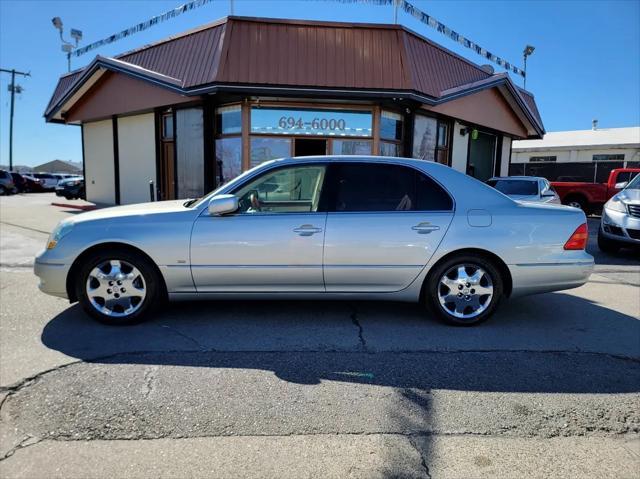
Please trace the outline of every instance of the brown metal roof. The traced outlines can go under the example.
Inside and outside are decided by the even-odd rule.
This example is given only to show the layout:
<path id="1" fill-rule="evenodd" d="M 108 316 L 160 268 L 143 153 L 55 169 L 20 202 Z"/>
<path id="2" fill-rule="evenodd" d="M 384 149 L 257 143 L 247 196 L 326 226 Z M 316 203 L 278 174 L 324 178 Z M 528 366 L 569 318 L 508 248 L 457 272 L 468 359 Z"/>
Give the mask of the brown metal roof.
<path id="1" fill-rule="evenodd" d="M 368 24 L 229 17 L 216 22 L 118 56 L 117 60 L 178 80 L 186 94 L 197 88 L 212 85 L 284 86 L 316 88 L 378 90 L 416 93 L 437 100 L 447 90 L 489 79 L 493 76 L 466 59 L 399 25 Z M 61 78 L 47 109 L 48 113 L 73 87 L 82 74 L 81 70 Z M 539 114 L 532 96 L 519 89 L 525 103 L 535 118 L 541 123 Z"/>

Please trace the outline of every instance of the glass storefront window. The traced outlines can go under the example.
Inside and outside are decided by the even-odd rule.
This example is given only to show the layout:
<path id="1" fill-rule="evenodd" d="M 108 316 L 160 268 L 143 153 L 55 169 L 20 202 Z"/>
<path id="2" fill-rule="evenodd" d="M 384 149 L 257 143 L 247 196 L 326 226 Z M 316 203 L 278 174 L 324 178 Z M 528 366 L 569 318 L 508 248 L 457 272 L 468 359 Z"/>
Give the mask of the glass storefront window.
<path id="1" fill-rule="evenodd" d="M 370 140 L 342 140 L 334 139 L 332 142 L 332 154 L 337 155 L 371 155 L 372 143 Z"/>
<path id="2" fill-rule="evenodd" d="M 441 148 L 446 148 L 448 145 L 448 127 L 447 123 L 440 122 L 438 125 L 438 147 Z"/>
<path id="3" fill-rule="evenodd" d="M 381 114 L 380 131 L 380 137 L 384 139 L 395 140 L 402 140 L 403 118 L 401 114 L 382 110 Z"/>
<path id="4" fill-rule="evenodd" d="M 241 133 L 242 122 L 241 119 L 241 105 L 232 105 L 230 106 L 221 107 L 216 109 L 216 133 L 220 135 L 233 134 L 237 134 Z"/>
<path id="5" fill-rule="evenodd" d="M 251 137 L 251 145 L 250 167 L 252 168 L 268 160 L 282 158 L 291 156 L 291 139 L 286 138 Z"/>
<path id="6" fill-rule="evenodd" d="M 421 115 L 416 115 L 414 125 L 413 151 L 412 154 L 413 158 L 423 159 L 430 161 L 434 161 L 437 135 L 437 121 L 436 119 Z"/>
<path id="7" fill-rule="evenodd" d="M 286 135 L 308 135 L 346 137 L 372 137 L 372 114 L 368 111 L 333 110 L 325 109 L 279 108 L 265 107 L 251 107 L 251 133 Z"/>
<path id="8" fill-rule="evenodd" d="M 381 141 L 379 149 L 380 149 L 380 155 L 383 156 L 398 157 L 402 156 L 401 148 L 401 144 Z"/>
<path id="9" fill-rule="evenodd" d="M 224 184 L 237 176 L 241 174 L 242 168 L 241 164 L 242 150 L 242 143 L 240 137 L 218 138 L 215 143 L 215 152 L 217 165 L 218 185 Z"/>

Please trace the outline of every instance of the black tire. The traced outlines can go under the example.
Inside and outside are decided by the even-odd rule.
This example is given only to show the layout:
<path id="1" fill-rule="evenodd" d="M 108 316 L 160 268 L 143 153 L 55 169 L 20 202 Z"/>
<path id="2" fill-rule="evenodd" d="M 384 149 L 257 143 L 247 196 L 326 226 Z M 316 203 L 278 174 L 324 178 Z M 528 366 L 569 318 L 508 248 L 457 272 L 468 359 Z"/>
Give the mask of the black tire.
<path id="1" fill-rule="evenodd" d="M 591 209 L 588 202 L 585 197 L 579 196 L 568 196 L 563 203 L 564 205 L 576 207 L 580 209 L 587 215 L 591 214 Z"/>
<path id="2" fill-rule="evenodd" d="M 0 185 L 0 196 L 3 196 L 8 195 L 8 190 L 2 185 Z"/>
<path id="3" fill-rule="evenodd" d="M 603 252 L 613 254 L 618 253 L 621 247 L 615 240 L 612 240 L 604 236 L 600 227 L 598 233 L 597 241 L 599 249 Z"/>
<path id="4" fill-rule="evenodd" d="M 123 249 L 113 249 L 108 251 L 99 251 L 84 260 L 79 272 L 75 286 L 76 297 L 86 313 L 99 322 L 110 325 L 129 325 L 138 323 L 148 318 L 153 311 L 165 299 L 164 284 L 156 267 L 150 260 L 139 254 Z M 96 309 L 87 295 L 87 283 L 90 274 L 96 267 L 112 260 L 119 260 L 135 267 L 141 273 L 146 291 L 145 298 L 136 305 L 137 309 L 130 314 L 122 316 L 110 316 Z M 125 312 L 116 312 L 120 315 Z"/>
<path id="5" fill-rule="evenodd" d="M 498 267 L 492 261 L 481 255 L 467 254 L 462 254 L 450 258 L 434 267 L 429 274 L 425 283 L 423 291 L 423 298 L 426 308 L 446 323 L 457 326 L 469 326 L 476 325 L 485 321 L 493 314 L 502 298 L 504 290 L 504 281 Z M 486 296 L 480 297 L 480 301 L 485 300 L 484 310 L 472 318 L 460 318 L 455 316 L 448 307 L 443 306 L 439 299 L 439 292 L 446 292 L 446 286 L 440 285 L 440 281 L 447 272 L 460 265 L 470 266 L 466 271 L 473 271 L 473 268 L 481 268 L 489 278 L 484 278 L 483 281 L 490 279 L 493 286 L 493 294 L 490 299 Z M 456 291 L 456 295 L 460 292 Z"/>

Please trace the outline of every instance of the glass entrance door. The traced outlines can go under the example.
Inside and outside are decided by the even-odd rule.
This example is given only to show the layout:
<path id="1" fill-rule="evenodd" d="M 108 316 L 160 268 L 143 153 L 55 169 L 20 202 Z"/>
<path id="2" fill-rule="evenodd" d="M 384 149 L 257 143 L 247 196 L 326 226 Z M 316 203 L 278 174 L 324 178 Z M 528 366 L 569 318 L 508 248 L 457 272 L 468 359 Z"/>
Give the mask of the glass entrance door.
<path id="1" fill-rule="evenodd" d="M 467 174 L 474 177 L 483 182 L 493 177 L 495 164 L 497 139 L 495 135 L 482 132 L 477 132 L 469 137 L 469 155 L 467 169 Z"/>

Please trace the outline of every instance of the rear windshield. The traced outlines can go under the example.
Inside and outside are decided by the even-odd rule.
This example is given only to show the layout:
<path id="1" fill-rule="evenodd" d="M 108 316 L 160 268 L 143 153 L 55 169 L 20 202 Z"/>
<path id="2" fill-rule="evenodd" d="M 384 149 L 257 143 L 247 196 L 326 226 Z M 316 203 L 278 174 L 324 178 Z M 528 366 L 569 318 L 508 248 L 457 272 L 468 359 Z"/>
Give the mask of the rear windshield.
<path id="1" fill-rule="evenodd" d="M 533 181 L 523 180 L 490 180 L 486 183 L 499 191 L 507 195 L 521 195 L 532 196 L 538 194 L 538 190 L 537 183 Z"/>

